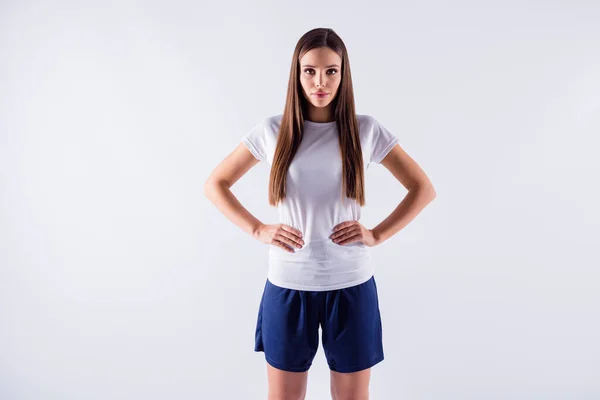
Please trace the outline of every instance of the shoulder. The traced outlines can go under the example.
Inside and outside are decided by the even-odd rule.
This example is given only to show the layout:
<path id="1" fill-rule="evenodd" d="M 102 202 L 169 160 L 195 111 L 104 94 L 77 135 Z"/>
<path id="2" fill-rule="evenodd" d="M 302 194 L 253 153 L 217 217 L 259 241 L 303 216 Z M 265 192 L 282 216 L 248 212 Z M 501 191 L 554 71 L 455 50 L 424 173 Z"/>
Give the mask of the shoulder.
<path id="1" fill-rule="evenodd" d="M 364 124 L 371 123 L 375 120 L 374 119 L 371 115 L 367 114 L 356 114 L 357 119 L 360 125 Z"/>
<path id="2" fill-rule="evenodd" d="M 358 125 L 361 126 L 372 123 L 373 117 L 368 114 L 356 114 L 356 118 L 358 121 Z"/>
<path id="3" fill-rule="evenodd" d="M 252 137 L 258 137 L 267 138 L 271 137 L 276 136 L 279 130 L 281 123 L 282 118 L 283 114 L 278 114 L 265 117 L 257 121 L 247 134 L 247 136 Z"/>
<path id="4" fill-rule="evenodd" d="M 378 122 L 372 115 L 368 114 L 356 114 L 358 122 L 359 128 L 359 133 L 361 137 L 365 140 L 371 140 L 377 129 Z"/>
<path id="5" fill-rule="evenodd" d="M 363 132 L 367 132 L 372 131 L 373 127 L 375 127 L 378 123 L 378 122 L 372 115 L 366 114 L 356 114 L 359 126 L 360 131 Z"/>
<path id="6" fill-rule="evenodd" d="M 258 160 L 268 160 L 269 155 L 273 152 L 277 141 L 276 138 L 279 131 L 279 127 L 282 119 L 282 114 L 280 115 L 273 115 L 262 118 L 247 132 L 243 135 L 242 140 L 246 146 Z"/>
<path id="7" fill-rule="evenodd" d="M 283 114 L 275 114 L 277 115 L 273 115 L 266 117 L 263 121 L 264 127 L 268 130 L 274 132 L 278 132 L 281 125 L 282 117 L 283 119 Z"/>

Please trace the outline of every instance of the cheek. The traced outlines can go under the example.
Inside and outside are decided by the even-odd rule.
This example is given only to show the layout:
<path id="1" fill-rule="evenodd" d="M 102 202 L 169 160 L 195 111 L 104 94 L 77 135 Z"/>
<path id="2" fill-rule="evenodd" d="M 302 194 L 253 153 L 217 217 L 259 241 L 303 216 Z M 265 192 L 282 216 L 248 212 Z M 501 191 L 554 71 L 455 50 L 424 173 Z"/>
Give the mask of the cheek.
<path id="1" fill-rule="evenodd" d="M 301 78 L 301 82 L 304 86 L 309 87 L 313 82 L 313 78 L 305 76 Z"/>
<path id="2" fill-rule="evenodd" d="M 337 77 L 337 79 L 333 80 L 332 83 L 333 87 L 337 90 L 339 88 L 341 81 L 341 77 Z"/>
<path id="3" fill-rule="evenodd" d="M 301 85 L 305 92 L 309 89 L 310 85 L 310 80 L 305 78 L 301 78 L 300 81 Z"/>

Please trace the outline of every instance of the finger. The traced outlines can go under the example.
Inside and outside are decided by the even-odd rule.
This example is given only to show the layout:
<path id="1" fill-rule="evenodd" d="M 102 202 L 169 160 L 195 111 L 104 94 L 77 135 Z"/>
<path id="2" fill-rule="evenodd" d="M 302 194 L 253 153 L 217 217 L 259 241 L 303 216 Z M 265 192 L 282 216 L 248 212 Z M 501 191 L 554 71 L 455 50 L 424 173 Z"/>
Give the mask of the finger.
<path id="1" fill-rule="evenodd" d="M 357 228 L 357 226 L 354 222 L 356 221 L 348 221 L 350 222 L 345 222 L 343 226 L 339 226 L 335 229 L 334 233 L 338 235 L 343 233 L 348 232 L 352 230 Z"/>
<path id="2" fill-rule="evenodd" d="M 302 247 L 300 242 L 296 242 L 293 237 L 290 233 L 286 233 L 291 236 L 290 237 L 284 236 L 287 234 L 285 233 L 281 234 L 276 234 L 275 237 L 276 239 L 289 245 L 292 247 L 296 247 L 298 248 Z"/>
<path id="3" fill-rule="evenodd" d="M 283 230 L 277 234 L 288 239 L 292 241 L 294 243 L 290 243 L 295 246 L 298 245 L 302 246 L 304 244 L 304 240 L 301 238 L 295 235 L 295 233 Z"/>
<path id="4" fill-rule="evenodd" d="M 335 231 L 348 227 L 353 225 L 358 221 L 352 220 L 350 221 L 345 221 L 335 226 L 333 229 Z"/>
<path id="5" fill-rule="evenodd" d="M 282 228 L 286 231 L 291 233 L 299 238 L 302 238 L 302 232 L 288 225 L 284 224 L 282 224 Z"/>
<path id="6" fill-rule="evenodd" d="M 331 239 L 339 239 L 344 237 L 345 236 L 350 235 L 356 232 L 357 228 L 356 226 L 352 226 L 350 227 L 344 228 L 335 233 L 331 235 Z"/>
<path id="7" fill-rule="evenodd" d="M 291 233 L 283 233 L 282 235 L 284 236 L 293 242 L 294 245 L 298 244 L 301 248 L 305 243 L 303 239 L 296 236 Z"/>
<path id="8" fill-rule="evenodd" d="M 348 237 L 338 242 L 337 243 L 337 244 L 342 245 L 348 244 L 354 242 L 360 241 L 361 235 L 355 235 Z"/>
<path id="9" fill-rule="evenodd" d="M 272 243 L 278 247 L 282 248 L 283 249 L 288 252 L 293 253 L 295 252 L 289 247 L 283 243 L 278 240 L 273 240 L 273 242 Z"/>
<path id="10" fill-rule="evenodd" d="M 354 229 L 350 229 L 350 228 L 345 231 L 345 232 L 338 234 L 336 238 L 332 239 L 339 243 L 341 241 L 353 236 L 357 234 L 360 234 L 360 230 Z"/>

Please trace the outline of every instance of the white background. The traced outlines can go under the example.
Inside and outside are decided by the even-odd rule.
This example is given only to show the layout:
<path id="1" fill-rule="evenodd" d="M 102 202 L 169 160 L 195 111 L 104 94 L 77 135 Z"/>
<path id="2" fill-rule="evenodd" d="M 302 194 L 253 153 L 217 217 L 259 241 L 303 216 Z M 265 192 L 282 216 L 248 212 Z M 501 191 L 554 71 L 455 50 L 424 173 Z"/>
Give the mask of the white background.
<path id="1" fill-rule="evenodd" d="M 177 1 L 1 2 L 0 13 L 0 396 L 3 400 L 190 399 L 265 399 L 268 390 L 264 354 L 253 352 L 256 317 L 268 267 L 268 248 L 229 222 L 203 194 L 203 184 L 214 167 L 239 144 L 242 136 L 264 117 L 282 113 L 292 53 L 299 36 L 315 27 L 332 27 L 348 46 L 358 113 L 372 115 L 399 138 L 401 146 L 427 171 L 438 196 L 410 225 L 372 251 L 383 319 L 385 360 L 372 369 L 371 398 L 421 400 L 600 399 L 600 312 L 598 151 L 600 127 L 600 4 L 592 1 L 511 1 L 341 2 L 269 2 L 203 3 Z M 392 211 L 407 192 L 383 166 L 373 164 L 367 174 L 367 202 L 361 223 L 372 228 Z M 261 162 L 231 189 L 249 211 L 266 223 L 276 223 L 277 211 L 267 204 L 268 166 Z M 329 375 L 321 345 L 309 374 L 307 399 L 329 399 Z"/>

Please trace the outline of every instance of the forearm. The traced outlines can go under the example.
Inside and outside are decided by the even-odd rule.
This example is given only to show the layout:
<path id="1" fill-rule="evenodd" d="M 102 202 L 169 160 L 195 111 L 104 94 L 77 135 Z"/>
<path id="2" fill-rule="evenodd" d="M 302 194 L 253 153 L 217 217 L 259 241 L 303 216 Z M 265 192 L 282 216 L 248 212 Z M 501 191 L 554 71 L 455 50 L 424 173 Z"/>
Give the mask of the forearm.
<path id="1" fill-rule="evenodd" d="M 407 225 L 435 198 L 435 191 L 431 185 L 425 186 L 418 186 L 409 190 L 407 194 L 390 215 L 379 224 L 371 230 L 376 241 L 379 244 L 390 238 Z"/>
<path id="2" fill-rule="evenodd" d="M 204 194 L 228 219 L 248 234 L 255 236 L 257 228 L 262 224 L 261 221 L 254 217 L 239 201 L 231 191 L 226 182 L 222 181 L 207 181 L 204 186 Z"/>

